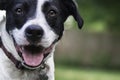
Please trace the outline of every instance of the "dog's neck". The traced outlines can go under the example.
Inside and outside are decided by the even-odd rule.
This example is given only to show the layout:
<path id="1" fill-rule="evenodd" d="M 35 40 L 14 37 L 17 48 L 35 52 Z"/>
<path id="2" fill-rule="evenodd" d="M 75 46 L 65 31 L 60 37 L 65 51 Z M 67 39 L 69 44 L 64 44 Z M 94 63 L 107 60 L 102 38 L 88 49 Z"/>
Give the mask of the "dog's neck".
<path id="1" fill-rule="evenodd" d="M 1 39 L 0 43 L 1 41 L 0 46 L 3 50 L 6 55 L 16 66 L 19 65 L 20 62 L 16 60 L 19 59 L 20 61 L 20 57 L 16 55 L 14 55 L 18 53 L 17 52 L 14 46 L 13 40 L 12 39 L 8 34 L 6 31 L 6 26 L 5 28 L 6 22 L 5 24 L 6 21 L 5 16 L 4 18 L 1 22 L 1 27 L 0 31 L 1 29 L 0 33 L 1 31 L 0 41 Z M 11 54 L 11 53 L 15 53 L 15 54 Z"/>
<path id="2" fill-rule="evenodd" d="M 6 19 L 5 17 L 1 23 L 1 30 L 0 28 L 1 32 L 0 30 L 1 34 L 1 38 L 3 45 L 6 49 L 7 51 L 11 53 L 15 53 L 13 56 L 18 59 L 20 59 L 19 55 L 18 57 L 17 55 L 17 51 L 16 50 L 12 39 L 10 35 L 9 37 L 9 35 L 6 31 L 6 26 L 5 28 L 6 23 Z M 15 56 L 15 54 L 16 54 L 16 55 Z"/>

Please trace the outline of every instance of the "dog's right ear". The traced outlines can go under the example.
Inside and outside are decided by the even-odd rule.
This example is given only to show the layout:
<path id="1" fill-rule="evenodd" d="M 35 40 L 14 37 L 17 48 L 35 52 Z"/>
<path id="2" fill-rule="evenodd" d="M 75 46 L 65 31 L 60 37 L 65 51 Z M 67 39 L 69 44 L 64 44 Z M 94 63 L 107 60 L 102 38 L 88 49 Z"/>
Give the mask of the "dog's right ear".
<path id="1" fill-rule="evenodd" d="M 7 5 L 7 1 L 10 1 L 8 0 L 0 0 L 0 10 L 6 10 Z"/>
<path id="2" fill-rule="evenodd" d="M 78 11 L 75 0 L 58 0 L 60 1 L 60 5 L 63 5 L 61 6 L 64 13 L 63 15 L 66 17 L 66 20 L 68 16 L 72 15 L 78 24 L 78 27 L 81 29 L 83 26 L 83 20 Z"/>

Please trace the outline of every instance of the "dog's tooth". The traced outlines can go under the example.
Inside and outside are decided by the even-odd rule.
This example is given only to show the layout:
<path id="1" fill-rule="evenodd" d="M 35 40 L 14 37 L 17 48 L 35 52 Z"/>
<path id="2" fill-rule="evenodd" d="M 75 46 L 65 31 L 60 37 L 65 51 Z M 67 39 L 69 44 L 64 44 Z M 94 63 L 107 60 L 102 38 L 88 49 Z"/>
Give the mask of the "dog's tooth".
<path id="1" fill-rule="evenodd" d="M 20 50 L 22 53 L 24 51 L 24 47 L 21 47 Z"/>
<path id="2" fill-rule="evenodd" d="M 22 51 L 24 51 L 24 47 L 22 47 Z"/>
<path id="3" fill-rule="evenodd" d="M 22 49 L 19 50 L 22 52 Z"/>

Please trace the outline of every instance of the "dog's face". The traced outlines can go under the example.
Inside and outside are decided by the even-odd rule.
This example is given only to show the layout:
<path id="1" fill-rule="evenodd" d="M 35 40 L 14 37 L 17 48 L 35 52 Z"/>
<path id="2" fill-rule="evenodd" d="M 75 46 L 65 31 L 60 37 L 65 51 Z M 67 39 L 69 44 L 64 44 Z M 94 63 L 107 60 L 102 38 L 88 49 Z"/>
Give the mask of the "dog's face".
<path id="1" fill-rule="evenodd" d="M 18 50 L 19 55 L 24 61 L 27 66 L 35 67 L 40 65 L 41 63 L 44 59 L 51 51 L 56 42 L 60 40 L 63 34 L 64 28 L 64 23 L 68 16 L 71 15 L 73 16 L 78 23 L 79 28 L 81 28 L 83 23 L 83 22 L 76 8 L 74 1 L 70 0 L 7 0 L 0 0 L 0 9 L 6 10 L 6 30 L 10 36 L 12 36 L 17 52 Z"/>

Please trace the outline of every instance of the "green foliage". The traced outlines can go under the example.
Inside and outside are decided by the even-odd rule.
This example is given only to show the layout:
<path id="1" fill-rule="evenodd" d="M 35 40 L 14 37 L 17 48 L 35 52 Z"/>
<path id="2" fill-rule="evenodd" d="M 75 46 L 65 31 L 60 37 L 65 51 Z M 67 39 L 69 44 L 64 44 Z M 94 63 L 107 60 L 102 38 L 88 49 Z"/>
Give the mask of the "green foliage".
<path id="1" fill-rule="evenodd" d="M 93 55 L 92 61 L 94 66 L 101 68 L 106 68 L 106 69 L 111 67 L 110 64 L 112 57 L 112 55 L 108 53 L 107 55 L 107 52 L 103 53 L 100 53 Z"/>
<path id="2" fill-rule="evenodd" d="M 57 67 L 56 70 L 56 80 L 120 80 L 120 72 L 112 71 L 97 70 L 83 69 L 79 69 L 67 67 Z"/>
<path id="3" fill-rule="evenodd" d="M 120 18 L 119 13 L 120 15 L 120 9 L 119 11 L 120 3 L 119 5 L 120 1 L 118 0 L 76 0 L 78 4 L 79 10 L 83 18 L 84 18 L 85 23 L 84 27 L 85 25 L 85 30 L 89 30 L 88 31 L 92 29 L 92 31 L 96 31 L 96 28 L 95 27 L 99 28 L 97 30 L 97 31 L 101 31 L 105 32 L 103 31 L 114 32 L 119 32 L 120 30 L 120 24 L 119 20 Z M 97 23 L 101 23 L 103 25 L 99 26 Z M 93 26 L 92 27 L 88 25 L 90 25 L 92 24 L 96 24 L 98 25 L 92 25 Z M 100 28 L 97 27 L 102 27 L 102 29 Z M 99 29 L 101 30 L 98 30 Z"/>

